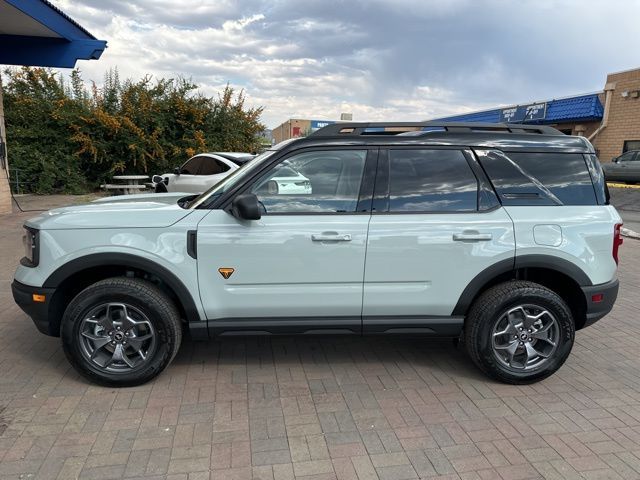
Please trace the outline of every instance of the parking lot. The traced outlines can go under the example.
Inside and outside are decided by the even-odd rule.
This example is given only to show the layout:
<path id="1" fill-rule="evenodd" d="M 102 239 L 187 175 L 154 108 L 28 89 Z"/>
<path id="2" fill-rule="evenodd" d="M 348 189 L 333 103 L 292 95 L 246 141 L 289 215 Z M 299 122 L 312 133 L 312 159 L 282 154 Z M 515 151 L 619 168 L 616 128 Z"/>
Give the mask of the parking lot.
<path id="1" fill-rule="evenodd" d="M 78 479 L 136 478 L 173 479 L 287 479 L 294 478 L 383 479 L 443 478 L 452 479 L 627 479 L 640 478 L 640 327 L 638 318 L 640 279 L 640 240 L 626 239 L 621 251 L 621 292 L 613 313 L 594 326 L 577 333 L 574 350 L 564 367 L 551 378 L 530 386 L 508 386 L 486 379 L 451 341 L 335 337 L 226 339 L 221 342 L 197 343 L 186 339 L 176 360 L 155 382 L 135 388 L 118 390 L 93 386 L 75 374 L 65 359 L 58 339 L 41 335 L 13 302 L 9 287 L 16 263 L 22 254 L 21 223 L 33 213 L 0 216 L 0 479 Z"/>

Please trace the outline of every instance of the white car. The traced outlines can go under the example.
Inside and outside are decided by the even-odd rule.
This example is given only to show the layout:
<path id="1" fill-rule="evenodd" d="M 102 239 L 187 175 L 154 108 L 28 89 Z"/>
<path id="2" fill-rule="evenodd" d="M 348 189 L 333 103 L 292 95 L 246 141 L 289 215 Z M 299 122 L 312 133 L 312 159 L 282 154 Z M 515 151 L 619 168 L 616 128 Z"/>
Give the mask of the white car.
<path id="1" fill-rule="evenodd" d="M 254 158 L 254 155 L 236 152 L 216 152 L 199 154 L 191 158 L 180 167 L 175 170 L 174 174 L 155 175 L 153 179 L 156 193 L 174 192 L 195 193 L 201 193 L 207 190 Z M 278 177 L 272 178 L 270 184 L 264 186 L 273 192 L 283 195 L 310 194 L 312 189 L 309 179 L 289 166 L 281 166 Z"/>
<path id="2" fill-rule="evenodd" d="M 254 158 L 253 154 L 237 152 L 214 152 L 198 154 L 192 157 L 181 166 L 176 168 L 173 173 L 166 173 L 162 175 L 154 175 L 153 180 L 156 193 L 173 192 L 201 193 L 217 183 Z"/>
<path id="3" fill-rule="evenodd" d="M 289 166 L 281 166 L 278 170 L 277 175 L 273 177 L 270 181 L 265 184 L 267 191 L 272 194 L 285 195 L 305 195 L 313 193 L 311 183 L 309 179 Z"/>

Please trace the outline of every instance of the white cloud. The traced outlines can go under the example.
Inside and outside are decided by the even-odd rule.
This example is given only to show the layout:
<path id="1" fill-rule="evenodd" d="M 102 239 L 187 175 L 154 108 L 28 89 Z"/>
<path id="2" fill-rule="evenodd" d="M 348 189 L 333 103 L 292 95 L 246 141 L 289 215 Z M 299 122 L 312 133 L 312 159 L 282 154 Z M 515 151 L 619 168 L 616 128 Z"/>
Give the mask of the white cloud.
<path id="1" fill-rule="evenodd" d="M 110 46 L 99 61 L 79 62 L 84 78 L 100 83 L 106 70 L 117 66 L 121 76 L 138 78 L 150 73 L 158 77 L 183 76 L 195 80 L 206 94 L 214 94 L 226 84 L 245 89 L 249 104 L 265 106 L 263 121 L 271 128 L 292 116 L 335 120 L 343 110 L 352 112 L 355 120 L 417 120 L 513 103 L 602 89 L 606 73 L 636 66 L 629 50 L 619 46 L 633 44 L 640 14 L 640 3 L 632 0 L 606 3 L 574 0 L 540 0 L 529 2 L 498 0 L 357 0 L 349 2 L 338 0 L 218 0 L 214 1 L 124 0 L 56 0 L 57 5 Z"/>

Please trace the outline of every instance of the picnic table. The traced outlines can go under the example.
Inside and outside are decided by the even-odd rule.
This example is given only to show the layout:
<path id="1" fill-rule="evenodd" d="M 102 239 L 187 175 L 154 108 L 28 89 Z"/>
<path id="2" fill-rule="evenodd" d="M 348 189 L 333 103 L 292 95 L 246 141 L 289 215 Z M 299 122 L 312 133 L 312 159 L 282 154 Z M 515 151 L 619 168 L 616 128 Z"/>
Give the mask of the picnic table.
<path id="1" fill-rule="evenodd" d="M 121 190 L 125 194 L 132 194 L 139 193 L 146 188 L 144 181 L 150 178 L 146 175 L 117 175 L 113 176 L 113 180 L 124 182 L 125 183 L 113 184 L 109 184 L 101 185 L 101 187 L 107 190 Z M 143 180 L 143 183 L 138 183 Z"/>

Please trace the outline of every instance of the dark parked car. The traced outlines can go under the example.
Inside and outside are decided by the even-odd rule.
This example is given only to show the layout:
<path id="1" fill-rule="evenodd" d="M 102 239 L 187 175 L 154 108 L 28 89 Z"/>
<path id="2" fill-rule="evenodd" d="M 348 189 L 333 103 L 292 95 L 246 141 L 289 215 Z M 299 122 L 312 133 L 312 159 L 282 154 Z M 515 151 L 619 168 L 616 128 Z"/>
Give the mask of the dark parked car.
<path id="1" fill-rule="evenodd" d="M 606 181 L 619 181 L 635 183 L 636 182 L 640 182 L 640 150 L 632 150 L 624 153 L 618 157 L 614 158 L 610 163 L 602 165 L 605 175 Z"/>

